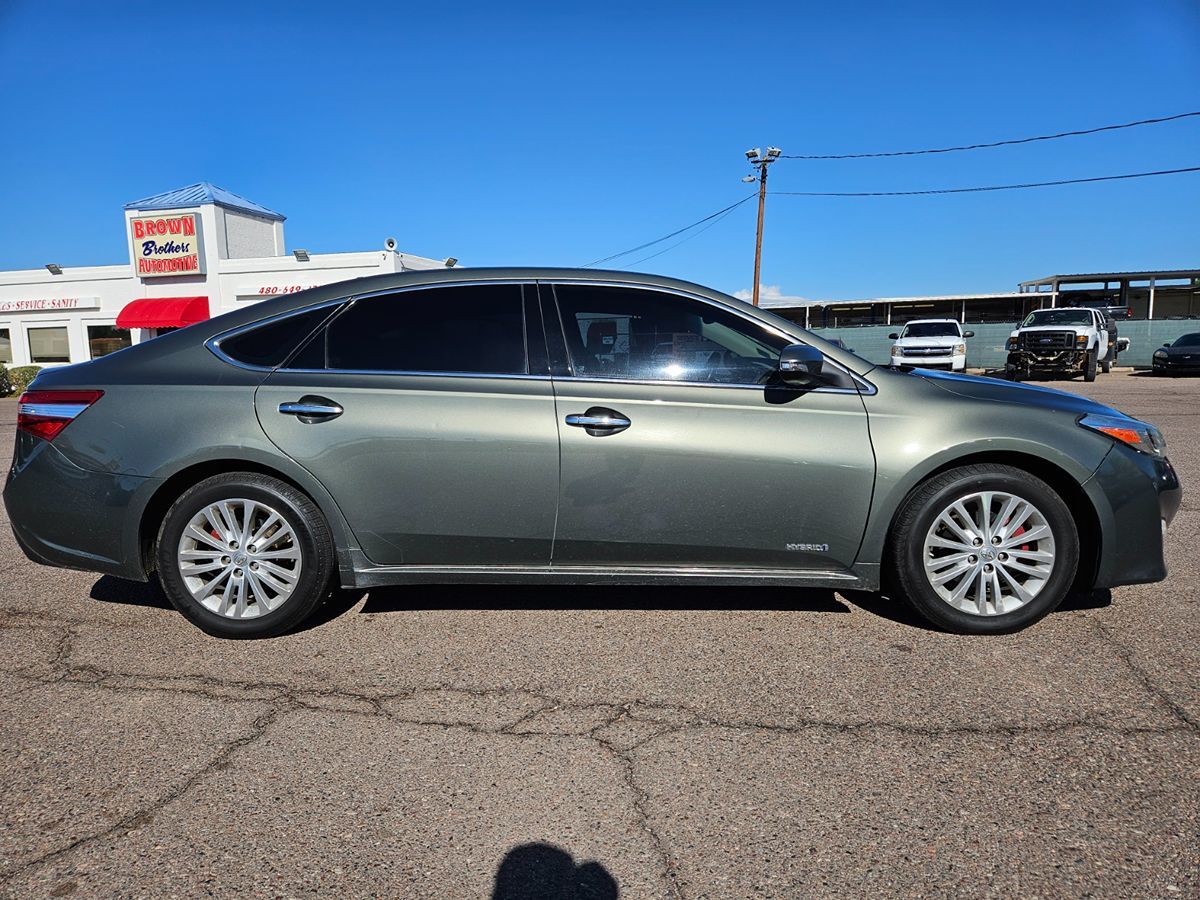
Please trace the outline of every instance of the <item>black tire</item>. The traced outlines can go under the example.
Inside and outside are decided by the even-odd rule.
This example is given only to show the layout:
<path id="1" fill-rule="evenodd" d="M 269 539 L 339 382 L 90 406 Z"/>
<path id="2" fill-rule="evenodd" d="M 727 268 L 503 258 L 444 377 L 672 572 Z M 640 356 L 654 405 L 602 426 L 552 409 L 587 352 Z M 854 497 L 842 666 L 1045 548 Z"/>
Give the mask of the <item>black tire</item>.
<path id="1" fill-rule="evenodd" d="M 1096 378 L 1098 361 L 1097 358 L 1098 352 L 1095 348 L 1087 352 L 1084 373 L 1084 378 L 1085 382 L 1094 382 Z"/>
<path id="2" fill-rule="evenodd" d="M 1116 359 L 1116 353 L 1115 344 L 1110 344 L 1105 357 L 1100 364 L 1102 373 L 1109 374 Z"/>
<path id="3" fill-rule="evenodd" d="M 1022 380 L 1020 370 L 1014 366 L 1006 366 L 1005 373 L 1005 378 L 1011 381 L 1018 382 Z"/>
<path id="4" fill-rule="evenodd" d="M 927 620 L 943 630 L 963 634 L 1001 634 L 1020 630 L 1043 618 L 1058 606 L 1071 588 L 1077 573 L 1079 557 L 1078 531 L 1069 509 L 1063 500 L 1047 483 L 1023 470 L 1001 464 L 980 464 L 961 467 L 937 475 L 915 489 L 900 509 L 889 537 L 886 559 L 890 570 L 886 573 L 901 595 Z M 961 611 L 939 596 L 925 572 L 925 538 L 938 516 L 956 500 L 977 492 L 989 490 L 1003 491 L 1032 503 L 1046 519 L 1055 543 L 1055 562 L 1049 578 L 1032 600 L 1010 613 L 977 615 Z"/>
<path id="5" fill-rule="evenodd" d="M 158 536 L 156 558 L 160 581 L 169 600 L 191 622 L 210 635 L 227 638 L 261 638 L 279 635 L 297 627 L 319 606 L 327 594 L 335 566 L 335 554 L 328 525 L 320 510 L 310 498 L 290 484 L 259 473 L 237 472 L 209 477 L 185 491 L 168 510 Z M 237 498 L 257 501 L 275 509 L 292 529 L 300 554 L 300 573 L 291 594 L 277 609 L 251 618 L 232 618 L 206 608 L 189 592 L 179 568 L 178 553 L 181 537 L 192 518 L 211 504 Z"/>

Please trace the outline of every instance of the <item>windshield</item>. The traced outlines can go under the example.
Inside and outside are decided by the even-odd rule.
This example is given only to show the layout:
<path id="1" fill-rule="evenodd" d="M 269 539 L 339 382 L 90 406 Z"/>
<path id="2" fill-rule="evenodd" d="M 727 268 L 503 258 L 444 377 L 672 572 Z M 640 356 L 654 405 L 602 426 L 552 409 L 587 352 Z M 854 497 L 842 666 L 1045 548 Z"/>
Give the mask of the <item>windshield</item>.
<path id="1" fill-rule="evenodd" d="M 1089 311 L 1077 309 L 1060 308 L 1033 311 L 1022 323 L 1022 327 L 1054 325 L 1077 325 L 1088 326 L 1093 324 L 1093 318 Z"/>
<path id="2" fill-rule="evenodd" d="M 1176 339 L 1172 346 L 1176 347 L 1193 346 L 1200 346 L 1200 333 L 1192 333 L 1183 335 Z"/>
<path id="3" fill-rule="evenodd" d="M 948 322 L 919 322 L 907 324 L 901 334 L 901 338 L 942 337 L 948 336 L 953 337 L 959 336 L 958 326 L 954 323 Z"/>

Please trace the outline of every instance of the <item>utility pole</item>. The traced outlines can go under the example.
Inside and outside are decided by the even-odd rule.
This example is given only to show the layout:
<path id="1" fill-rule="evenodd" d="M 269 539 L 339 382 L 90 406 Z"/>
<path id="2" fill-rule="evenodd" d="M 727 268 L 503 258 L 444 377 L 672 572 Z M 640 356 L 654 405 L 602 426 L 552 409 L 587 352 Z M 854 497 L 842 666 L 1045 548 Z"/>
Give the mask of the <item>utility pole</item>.
<path id="1" fill-rule="evenodd" d="M 759 196 L 752 297 L 753 305 L 759 306 L 761 259 L 761 255 L 768 167 L 773 162 L 781 155 L 781 149 L 774 147 L 768 147 L 765 156 L 758 147 L 747 150 L 745 155 L 752 166 L 756 168 L 758 173 L 756 176 L 747 176 L 742 180 L 749 183 L 757 180 L 759 184 Z"/>

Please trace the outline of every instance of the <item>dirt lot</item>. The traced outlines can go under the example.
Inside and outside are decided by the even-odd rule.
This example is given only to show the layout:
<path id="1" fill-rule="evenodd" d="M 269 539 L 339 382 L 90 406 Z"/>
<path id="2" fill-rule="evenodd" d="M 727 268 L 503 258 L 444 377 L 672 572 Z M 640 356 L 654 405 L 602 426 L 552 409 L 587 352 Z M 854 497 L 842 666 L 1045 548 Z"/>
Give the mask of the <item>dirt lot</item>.
<path id="1" fill-rule="evenodd" d="M 1019 636 L 977 639 L 935 634 L 881 598 L 783 589 L 594 589 L 412 588 L 346 596 L 309 629 L 269 642 L 235 643 L 206 638 L 168 608 L 156 588 L 33 566 L 18 552 L 5 524 L 0 538 L 1 646 L 0 891 L 15 895 L 165 895 L 520 897 L 532 879 L 557 897 L 796 897 L 816 894 L 1197 896 L 1200 892 L 1200 694 L 1195 685 L 1200 652 L 1200 382 L 1118 374 L 1067 386 L 1161 425 L 1188 495 L 1168 539 L 1169 581 L 1071 600 L 1055 615 Z M 1 454 L 8 455 L 15 407 L 0 403 Z"/>

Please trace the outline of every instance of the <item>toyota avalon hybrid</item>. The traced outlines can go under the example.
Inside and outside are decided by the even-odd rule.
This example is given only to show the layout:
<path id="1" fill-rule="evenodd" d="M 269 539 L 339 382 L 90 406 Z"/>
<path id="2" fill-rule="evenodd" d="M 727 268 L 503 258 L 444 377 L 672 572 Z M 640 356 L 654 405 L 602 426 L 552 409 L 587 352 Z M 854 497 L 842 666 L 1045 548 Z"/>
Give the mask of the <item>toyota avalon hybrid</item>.
<path id="1" fill-rule="evenodd" d="M 351 588 L 447 582 L 780 585 L 876 591 L 904 598 L 937 627 L 962 633 L 1009 633 L 1053 611 L 1068 591 L 1163 580 L 1163 535 L 1180 502 L 1180 487 L 1157 428 L 1087 399 L 1042 388 L 947 373 L 878 367 L 782 318 L 701 286 L 654 276 L 566 269 L 477 269 L 383 275 L 273 298 L 86 363 L 44 371 L 20 398 L 15 452 L 3 496 L 19 545 L 36 562 L 146 581 L 155 571 L 172 604 L 205 632 L 228 637 L 275 636 L 306 619 L 336 584 Z"/>

